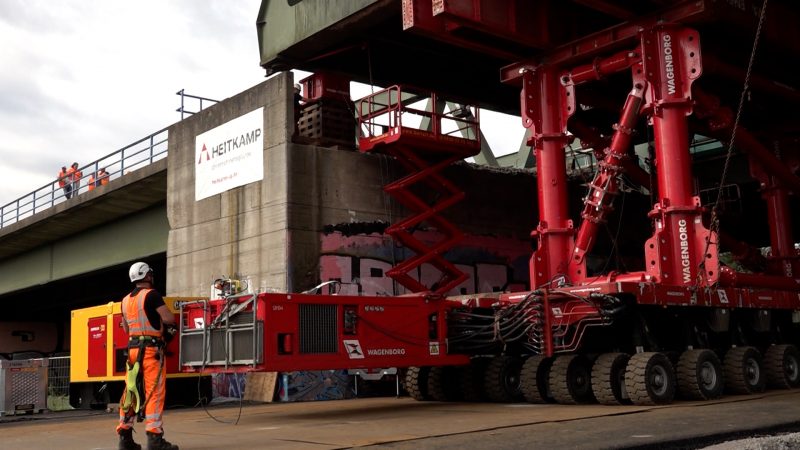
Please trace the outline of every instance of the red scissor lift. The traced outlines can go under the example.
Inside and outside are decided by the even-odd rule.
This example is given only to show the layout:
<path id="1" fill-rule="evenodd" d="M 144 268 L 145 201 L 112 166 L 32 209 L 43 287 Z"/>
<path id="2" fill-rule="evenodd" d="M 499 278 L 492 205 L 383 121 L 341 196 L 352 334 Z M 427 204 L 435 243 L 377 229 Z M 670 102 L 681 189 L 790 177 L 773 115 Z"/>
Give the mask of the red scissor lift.
<path id="1" fill-rule="evenodd" d="M 457 161 L 477 154 L 480 150 L 479 112 L 475 106 L 444 101 L 436 93 L 420 94 L 402 90 L 400 86 L 393 86 L 368 96 L 358 102 L 360 135 L 359 150 L 365 153 L 382 153 L 392 156 L 406 168 L 408 175 L 385 186 L 385 191 L 413 213 L 405 219 L 391 225 L 387 230 L 396 242 L 416 253 L 386 273 L 411 292 L 447 293 L 469 277 L 444 258 L 444 253 L 455 246 L 464 237 L 454 224 L 440 215 L 442 211 L 463 200 L 465 194 L 442 174 L 442 170 Z M 431 225 L 443 237 L 437 242 L 428 245 L 414 236 L 414 231 L 424 223 Z M 419 280 L 419 269 L 425 263 L 436 268 L 441 275 L 440 279 L 430 287 Z"/>

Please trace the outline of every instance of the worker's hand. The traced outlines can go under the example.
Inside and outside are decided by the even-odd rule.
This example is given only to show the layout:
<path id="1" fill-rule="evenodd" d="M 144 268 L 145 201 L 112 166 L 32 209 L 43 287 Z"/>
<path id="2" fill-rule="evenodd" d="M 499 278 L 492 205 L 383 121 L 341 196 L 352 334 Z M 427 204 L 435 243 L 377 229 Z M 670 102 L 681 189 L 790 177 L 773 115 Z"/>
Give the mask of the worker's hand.
<path id="1" fill-rule="evenodd" d="M 164 331 L 164 340 L 167 344 L 173 340 L 176 335 L 178 331 L 177 325 L 173 324 L 165 324 Z"/>

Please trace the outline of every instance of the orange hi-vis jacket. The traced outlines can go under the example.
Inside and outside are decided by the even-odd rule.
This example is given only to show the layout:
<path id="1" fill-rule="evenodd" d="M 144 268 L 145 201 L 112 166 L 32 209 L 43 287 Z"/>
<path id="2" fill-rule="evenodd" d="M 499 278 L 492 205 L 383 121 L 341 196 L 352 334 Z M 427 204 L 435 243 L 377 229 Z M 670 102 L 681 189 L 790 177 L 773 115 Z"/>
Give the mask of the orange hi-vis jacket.
<path id="1" fill-rule="evenodd" d="M 95 179 L 93 175 L 89 175 L 91 176 L 88 179 L 88 190 L 91 191 L 95 189 Z"/>
<path id="2" fill-rule="evenodd" d="M 163 422 L 162 417 L 166 393 L 164 356 L 161 348 L 153 345 L 143 345 L 142 336 L 146 336 L 156 339 L 163 337 L 161 331 L 152 327 L 147 317 L 145 309 L 145 299 L 152 289 L 142 289 L 133 296 L 129 294 L 122 300 L 122 309 L 123 319 L 128 325 L 130 338 L 136 338 L 139 344 L 135 346 L 129 346 L 127 366 L 129 371 L 134 367 L 137 361 L 141 365 L 139 371 L 141 375 L 141 388 L 145 392 L 136 395 L 143 400 L 140 411 L 135 411 L 136 403 L 127 404 L 128 390 L 124 391 L 120 400 L 119 422 L 116 428 L 117 434 L 123 430 L 132 429 L 137 416 L 145 421 L 145 428 L 148 433 L 163 434 Z"/>
<path id="3" fill-rule="evenodd" d="M 66 183 L 66 178 L 67 174 L 64 170 L 60 170 L 58 174 L 58 183 L 59 187 L 64 187 Z"/>
<path id="4" fill-rule="evenodd" d="M 145 310 L 145 301 L 147 294 L 153 289 L 141 289 L 133 298 L 130 293 L 123 299 L 121 307 L 123 318 L 127 323 L 129 328 L 129 334 L 131 337 L 138 336 L 145 336 L 162 337 L 161 329 L 153 328 L 147 317 Z"/>

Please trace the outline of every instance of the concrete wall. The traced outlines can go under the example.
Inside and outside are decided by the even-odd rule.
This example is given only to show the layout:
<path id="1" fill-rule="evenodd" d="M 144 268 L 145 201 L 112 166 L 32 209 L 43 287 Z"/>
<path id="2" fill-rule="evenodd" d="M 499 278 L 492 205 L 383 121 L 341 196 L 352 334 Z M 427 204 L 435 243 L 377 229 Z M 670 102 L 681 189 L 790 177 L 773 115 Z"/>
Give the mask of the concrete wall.
<path id="1" fill-rule="evenodd" d="M 331 273 L 339 272 L 330 265 L 342 264 L 343 258 L 363 263 L 368 260 L 382 268 L 404 260 L 410 254 L 392 244 L 391 237 L 382 233 L 386 224 L 405 218 L 408 213 L 383 192 L 383 186 L 405 175 L 405 171 L 389 157 L 289 144 L 289 193 L 288 218 L 290 245 L 289 287 L 302 291 L 330 278 Z M 517 286 L 528 283 L 527 260 L 531 252 L 529 233 L 535 226 L 535 180 L 530 171 L 487 168 L 464 163 L 456 165 L 445 171 L 446 176 L 466 192 L 466 200 L 446 211 L 445 215 L 469 235 L 461 248 L 445 256 L 453 262 L 473 266 L 478 263 L 502 264 L 514 272 L 500 285 L 513 284 Z M 360 292 L 405 293 L 401 288 L 386 289 L 387 279 L 368 281 L 383 288 L 360 286 Z M 354 275 L 355 270 L 341 273 L 346 281 L 352 276 L 364 281 L 369 277 L 364 273 Z M 426 278 L 426 273 L 419 273 L 418 277 Z M 516 252 L 509 252 L 509 247 L 515 248 Z M 361 239 L 346 239 L 355 236 Z"/>
<path id="2" fill-rule="evenodd" d="M 287 289 L 286 190 L 286 141 L 291 132 L 293 114 L 291 101 L 292 81 L 290 72 L 281 74 L 174 125 L 169 131 L 169 144 L 167 214 L 171 230 L 169 234 L 167 257 L 167 294 L 173 296 L 207 295 L 209 286 L 215 278 L 222 276 L 249 276 L 255 288 L 265 287 Z M 264 108 L 264 179 L 195 202 L 195 136 L 263 106 Z"/>
<path id="3" fill-rule="evenodd" d="M 249 277 L 255 290 L 270 288 L 297 292 L 311 288 L 333 273 L 340 256 L 376 259 L 382 268 L 410 256 L 402 249 L 398 249 L 383 231 L 385 225 L 406 217 L 407 213 L 383 192 L 383 186 L 406 173 L 389 157 L 290 143 L 288 138 L 293 132 L 292 80 L 290 74 L 282 73 L 260 85 L 216 105 L 170 128 L 167 209 L 170 228 L 167 256 L 167 294 L 173 296 L 207 295 L 212 280 L 223 275 Z M 529 233 L 535 226 L 534 177 L 528 172 L 500 169 L 493 170 L 466 164 L 460 164 L 447 170 L 445 175 L 466 191 L 467 199 L 446 213 L 470 236 L 469 250 L 460 249 L 452 254 L 455 261 L 474 274 L 488 272 L 482 264 L 493 266 L 484 280 L 466 287 L 471 292 L 483 285 L 490 286 L 527 283 L 525 262 L 530 252 Z M 265 106 L 264 129 L 264 179 L 199 201 L 194 200 L 195 136 L 262 106 Z M 336 233 L 343 237 L 358 235 L 369 238 L 352 240 L 336 238 Z M 425 278 L 433 275 L 420 272 L 419 277 Z M 387 280 L 374 280 L 385 286 Z M 504 269 L 508 274 L 494 275 Z"/>

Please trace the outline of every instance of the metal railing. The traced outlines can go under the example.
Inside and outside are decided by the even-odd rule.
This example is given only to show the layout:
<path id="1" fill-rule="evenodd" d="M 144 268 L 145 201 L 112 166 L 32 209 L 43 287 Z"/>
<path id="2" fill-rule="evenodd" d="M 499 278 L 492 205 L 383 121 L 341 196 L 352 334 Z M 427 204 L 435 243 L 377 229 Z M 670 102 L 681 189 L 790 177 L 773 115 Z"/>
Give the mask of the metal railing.
<path id="1" fill-rule="evenodd" d="M 403 128 L 418 130 L 428 133 L 435 139 L 443 137 L 455 137 L 480 144 L 479 110 L 478 106 L 444 100 L 438 94 L 431 92 L 417 92 L 395 85 L 374 93 L 357 101 L 360 140 L 367 144 L 373 142 L 377 138 L 399 134 Z"/>
<path id="2" fill-rule="evenodd" d="M 97 173 L 103 167 L 111 180 L 118 178 L 128 173 L 139 169 L 166 157 L 168 148 L 168 128 L 164 128 L 150 135 L 83 166 L 77 170 L 83 174 L 81 178 L 71 183 L 73 187 L 68 197 L 66 190 L 59 186 L 56 175 L 53 181 L 5 205 L 0 208 L 0 229 L 25 219 L 65 201 L 70 198 L 78 196 L 91 190 L 88 181 L 91 176 L 97 179 Z"/>
<path id="3" fill-rule="evenodd" d="M 204 107 L 203 104 L 204 101 L 208 102 L 212 102 L 212 104 L 218 103 L 220 101 L 211 99 L 185 93 L 184 88 L 179 91 L 175 93 L 181 97 L 181 105 L 176 111 L 181 113 L 181 120 L 185 119 L 184 118 L 185 114 L 193 115 L 200 111 L 202 111 Z M 199 101 L 199 111 L 190 111 L 185 108 L 185 99 L 187 98 Z"/>

